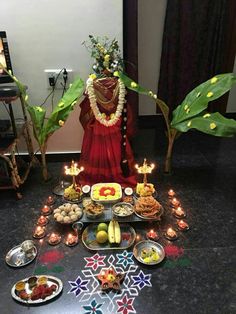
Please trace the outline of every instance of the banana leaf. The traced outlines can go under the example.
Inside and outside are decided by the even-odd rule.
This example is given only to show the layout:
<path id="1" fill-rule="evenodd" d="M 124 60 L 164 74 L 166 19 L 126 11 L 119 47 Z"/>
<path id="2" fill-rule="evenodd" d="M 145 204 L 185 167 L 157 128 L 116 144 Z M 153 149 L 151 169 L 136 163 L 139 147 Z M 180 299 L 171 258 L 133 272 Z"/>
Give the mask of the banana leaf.
<path id="1" fill-rule="evenodd" d="M 178 131 L 182 132 L 186 132 L 190 130 L 191 129 L 196 129 L 200 131 L 214 136 L 225 137 L 233 137 L 236 133 L 236 121 L 233 119 L 228 119 L 221 115 L 221 114 L 217 112 L 215 113 L 205 113 L 188 120 L 186 120 L 175 125 L 175 127 Z"/>
<path id="2" fill-rule="evenodd" d="M 197 115 L 208 107 L 208 102 L 212 101 L 220 97 L 228 91 L 229 91 L 232 86 L 236 81 L 236 76 L 232 73 L 223 74 L 217 75 L 211 79 L 201 84 L 194 89 L 186 96 L 184 100 L 173 112 L 173 118 L 171 124 L 175 129 L 176 125 Z"/>
<path id="3" fill-rule="evenodd" d="M 44 121 L 46 113 L 46 111 L 44 108 L 37 106 L 33 106 L 27 105 L 26 107 L 30 115 L 33 125 L 33 129 L 34 135 L 37 141 L 41 144 L 42 144 L 42 130 L 44 125 Z"/>
<path id="4" fill-rule="evenodd" d="M 136 92 L 140 94 L 149 95 L 149 93 L 150 91 L 144 88 L 137 83 L 135 82 L 122 72 L 117 72 L 119 73 L 119 77 L 123 83 L 124 83 L 127 88 Z M 136 83 L 135 87 L 132 86 L 134 82 L 135 85 Z"/>
<path id="5" fill-rule="evenodd" d="M 122 72 L 117 72 L 119 73 L 119 77 L 128 89 L 132 90 L 140 94 L 143 94 L 152 97 L 155 101 L 157 105 L 160 109 L 163 114 L 166 121 L 167 127 L 169 130 L 169 108 L 165 103 L 165 102 L 156 97 L 156 98 L 153 97 L 154 95 L 152 91 L 146 89 L 135 82 Z M 132 83 L 134 83 L 137 85 L 134 87 L 132 87 Z"/>
<path id="6" fill-rule="evenodd" d="M 42 131 L 42 141 L 45 141 L 51 134 L 62 126 L 59 122 L 65 122 L 65 121 L 69 115 L 69 114 L 73 109 L 74 105 L 76 102 L 76 100 L 82 96 L 84 89 L 84 84 L 83 80 L 79 77 L 78 77 L 64 95 L 59 102 L 51 114 L 47 122 Z"/>

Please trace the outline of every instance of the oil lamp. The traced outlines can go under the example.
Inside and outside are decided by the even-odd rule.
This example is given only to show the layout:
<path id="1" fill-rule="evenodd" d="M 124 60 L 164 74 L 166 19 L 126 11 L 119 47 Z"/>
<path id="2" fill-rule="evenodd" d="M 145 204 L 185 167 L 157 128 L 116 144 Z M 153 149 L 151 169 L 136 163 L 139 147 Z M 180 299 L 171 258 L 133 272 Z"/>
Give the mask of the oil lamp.
<path id="1" fill-rule="evenodd" d="M 177 232 L 171 227 L 170 227 L 166 230 L 165 235 L 165 236 L 168 240 L 172 241 L 177 239 L 178 237 Z"/>
<path id="2" fill-rule="evenodd" d="M 143 174 L 143 183 L 146 184 L 147 184 L 147 174 L 151 174 L 153 169 L 154 169 L 155 165 L 154 164 L 148 165 L 146 159 L 145 157 L 144 160 L 142 167 L 137 164 L 136 163 L 135 168 L 139 171 L 137 172 Z"/>
<path id="3" fill-rule="evenodd" d="M 71 165 L 68 169 L 68 166 L 65 166 L 65 174 L 68 175 L 72 176 L 73 187 L 75 188 L 76 186 L 76 182 L 75 177 L 79 175 L 79 173 L 83 171 L 84 169 L 84 167 L 80 167 L 79 169 L 77 163 L 74 162 L 74 160 L 72 160 Z"/>

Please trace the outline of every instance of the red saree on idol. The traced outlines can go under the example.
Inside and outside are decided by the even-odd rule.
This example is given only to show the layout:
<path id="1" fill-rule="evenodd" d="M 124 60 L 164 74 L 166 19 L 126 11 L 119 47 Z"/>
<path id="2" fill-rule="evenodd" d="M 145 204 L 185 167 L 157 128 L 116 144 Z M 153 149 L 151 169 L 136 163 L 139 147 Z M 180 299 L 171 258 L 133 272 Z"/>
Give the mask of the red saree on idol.
<path id="1" fill-rule="evenodd" d="M 128 104 L 126 102 L 125 113 L 127 110 L 127 124 L 122 123 L 123 116 L 121 116 L 115 124 L 107 127 L 96 120 L 90 105 L 90 102 L 87 94 L 81 105 L 80 121 L 84 129 L 84 134 L 79 165 L 84 167 L 84 171 L 79 174 L 79 182 L 82 186 L 86 184 L 91 185 L 102 182 L 117 182 L 123 187 L 135 187 L 137 183 L 134 168 L 134 159 L 131 147 L 130 148 L 129 138 L 133 135 L 134 131 L 132 120 L 132 112 Z M 118 94 L 113 93 L 117 90 L 117 78 L 106 78 L 94 81 L 94 88 L 96 96 L 97 105 L 101 113 L 105 113 L 108 120 L 109 116 L 116 111 L 118 100 Z M 121 167 L 121 161 L 124 156 L 124 150 L 129 170 L 129 173 L 124 174 Z M 121 147 L 124 145 L 125 149 Z"/>

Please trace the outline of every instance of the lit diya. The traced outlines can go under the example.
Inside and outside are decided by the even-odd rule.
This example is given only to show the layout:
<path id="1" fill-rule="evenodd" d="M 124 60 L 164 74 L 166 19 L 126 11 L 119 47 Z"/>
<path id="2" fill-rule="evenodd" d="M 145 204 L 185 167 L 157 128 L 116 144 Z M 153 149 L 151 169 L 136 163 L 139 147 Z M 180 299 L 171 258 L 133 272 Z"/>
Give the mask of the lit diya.
<path id="1" fill-rule="evenodd" d="M 34 231 L 33 236 L 34 238 L 39 239 L 44 237 L 46 233 L 45 232 L 45 227 L 39 226 L 37 226 Z"/>
<path id="2" fill-rule="evenodd" d="M 159 239 L 159 236 L 157 232 L 155 232 L 152 228 L 150 231 L 146 233 L 146 235 L 147 239 L 151 240 L 156 241 Z"/>
<path id="3" fill-rule="evenodd" d="M 178 198 L 174 198 L 171 200 L 171 204 L 173 207 L 177 207 L 181 204 L 180 203 L 177 199 Z"/>
<path id="4" fill-rule="evenodd" d="M 178 229 L 181 231 L 185 231 L 189 230 L 189 226 L 187 222 L 183 220 L 179 220 L 178 222 L 177 220 Z"/>
<path id="5" fill-rule="evenodd" d="M 69 233 L 66 238 L 65 242 L 64 243 L 68 246 L 76 246 L 74 245 L 78 244 L 78 236 L 73 234 Z"/>
<path id="6" fill-rule="evenodd" d="M 174 190 L 172 189 L 171 188 L 168 192 L 168 196 L 171 197 L 173 197 L 175 194 Z"/>
<path id="7" fill-rule="evenodd" d="M 56 245 L 60 243 L 61 242 L 61 238 L 60 234 L 53 232 L 50 234 L 49 235 L 47 241 L 50 245 Z"/>
<path id="8" fill-rule="evenodd" d="M 167 239 L 172 241 L 177 239 L 178 237 L 178 235 L 176 231 L 171 227 L 169 227 L 166 231 L 164 235 Z"/>
<path id="9" fill-rule="evenodd" d="M 46 201 L 46 204 L 49 205 L 49 206 L 54 204 L 55 202 L 55 197 L 50 195 L 50 197 L 49 195 Z"/>
<path id="10" fill-rule="evenodd" d="M 177 218 L 182 218 L 186 217 L 186 213 L 185 212 L 182 208 L 183 207 L 178 206 L 173 212 L 173 215 Z"/>
<path id="11" fill-rule="evenodd" d="M 100 273 L 97 277 L 100 282 L 101 282 L 101 289 L 104 291 L 109 289 L 120 290 L 121 288 L 120 286 L 122 281 L 123 281 L 125 274 L 123 273 L 116 273 L 116 271 L 112 268 L 108 268 L 110 269 L 102 269 Z"/>
<path id="12" fill-rule="evenodd" d="M 37 221 L 37 225 L 44 226 L 48 223 L 48 218 L 42 215 L 42 216 L 39 217 Z"/>
<path id="13" fill-rule="evenodd" d="M 51 214 L 52 212 L 52 208 L 50 206 L 46 205 L 45 204 L 41 210 L 42 215 L 45 215 L 46 216 Z"/>

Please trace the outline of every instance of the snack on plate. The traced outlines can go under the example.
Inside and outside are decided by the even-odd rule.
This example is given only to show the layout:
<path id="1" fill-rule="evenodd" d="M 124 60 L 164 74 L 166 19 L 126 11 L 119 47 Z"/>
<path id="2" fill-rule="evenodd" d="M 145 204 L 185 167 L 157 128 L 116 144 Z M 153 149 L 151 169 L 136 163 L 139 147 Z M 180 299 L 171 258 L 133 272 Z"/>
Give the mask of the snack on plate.
<path id="1" fill-rule="evenodd" d="M 135 205 L 135 211 L 140 215 L 148 218 L 155 217 L 160 211 L 162 206 L 161 205 L 156 199 L 151 196 L 146 196 L 148 197 L 139 197 Z"/>
<path id="2" fill-rule="evenodd" d="M 129 204 L 133 204 L 134 203 L 133 196 L 126 196 L 128 195 L 124 196 L 122 199 L 122 202 L 129 203 Z"/>
<path id="3" fill-rule="evenodd" d="M 138 183 L 136 187 L 136 193 L 141 196 L 151 196 L 155 191 L 154 185 L 150 183 Z"/>
<path id="4" fill-rule="evenodd" d="M 153 248 L 145 248 L 141 250 L 141 257 L 144 262 L 144 263 L 149 264 L 153 262 L 157 262 L 158 261 L 160 257 L 157 251 L 152 247 Z"/>
<path id="5" fill-rule="evenodd" d="M 102 204 L 94 203 L 89 203 L 85 208 L 84 210 L 87 216 L 91 218 L 95 218 L 101 214 L 102 214 L 104 210 L 104 206 Z"/>
<path id="6" fill-rule="evenodd" d="M 106 202 L 112 201 L 116 201 L 122 198 L 122 192 L 121 187 L 119 184 L 115 183 L 97 183 L 99 184 L 95 184 L 92 188 L 91 197 L 94 201 L 108 201 Z"/>
<path id="7" fill-rule="evenodd" d="M 76 185 L 75 187 L 72 185 L 69 186 L 69 187 L 64 190 L 64 198 L 70 201 L 75 201 L 79 199 L 82 194 L 82 191 L 80 186 Z"/>
<path id="8" fill-rule="evenodd" d="M 129 216 L 133 213 L 134 209 L 133 211 L 133 206 L 131 204 L 122 202 L 123 203 L 118 203 L 113 206 L 113 210 L 114 214 L 121 217 Z"/>
<path id="9" fill-rule="evenodd" d="M 77 221 L 82 216 L 83 212 L 82 208 L 80 208 L 77 204 L 65 203 L 54 210 L 54 217 L 57 222 L 64 223 L 71 223 Z"/>
<path id="10" fill-rule="evenodd" d="M 39 283 L 39 278 L 35 277 L 31 277 L 26 281 L 28 282 L 23 282 L 24 284 L 25 290 L 19 289 L 19 284 L 23 287 L 22 282 L 18 282 L 15 286 L 15 291 L 18 296 L 23 300 L 25 301 L 30 300 L 34 301 L 35 300 L 45 299 L 47 297 L 53 294 L 58 288 L 59 287 L 55 284 L 50 285 L 48 284 L 47 283 L 47 277 L 44 277 L 46 280 L 44 284 Z M 32 282 L 34 282 L 33 286 Z"/>

